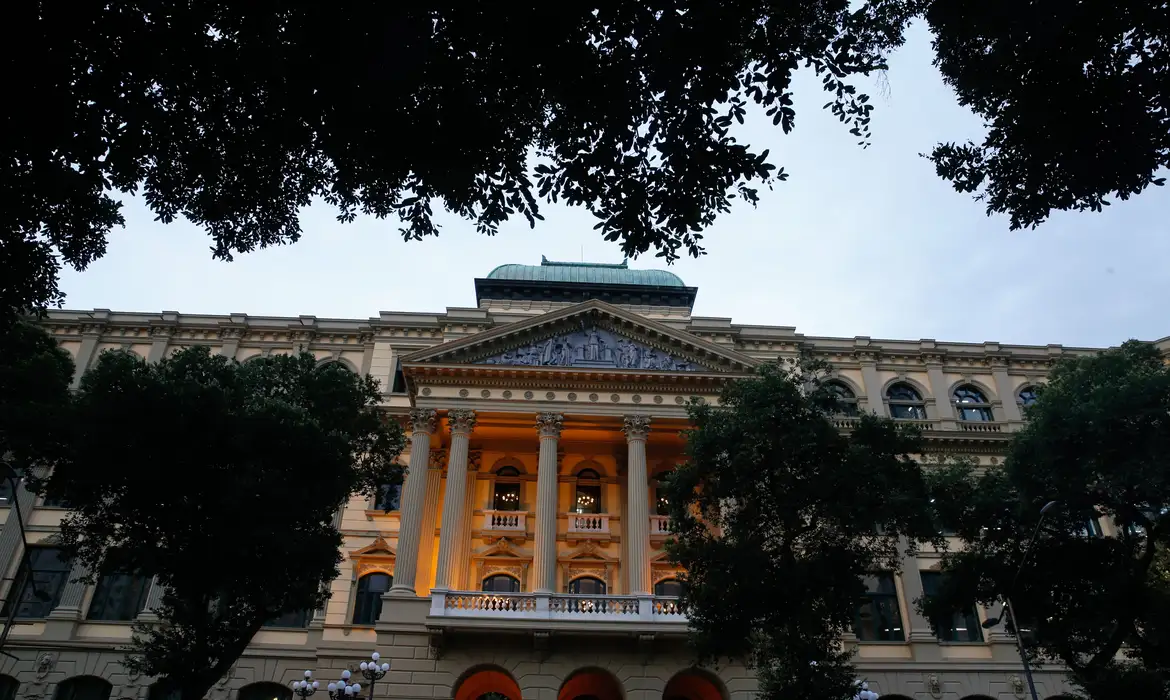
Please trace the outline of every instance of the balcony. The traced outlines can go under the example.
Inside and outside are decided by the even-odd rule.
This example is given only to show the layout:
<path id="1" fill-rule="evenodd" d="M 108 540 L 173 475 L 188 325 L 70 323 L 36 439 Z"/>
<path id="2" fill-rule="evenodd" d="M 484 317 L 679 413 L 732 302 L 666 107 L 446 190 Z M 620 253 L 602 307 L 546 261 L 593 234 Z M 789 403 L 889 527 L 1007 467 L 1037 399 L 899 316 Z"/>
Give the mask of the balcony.
<path id="1" fill-rule="evenodd" d="M 501 628 L 530 629 L 537 623 L 541 629 L 558 628 L 595 632 L 649 628 L 665 632 L 685 632 L 687 621 L 675 598 L 654 596 L 476 592 L 456 591 L 433 591 L 427 623 L 433 627 L 497 629 Z"/>
<path id="2" fill-rule="evenodd" d="M 566 517 L 568 521 L 567 528 L 567 541 L 571 544 L 584 539 L 608 541 L 611 536 L 610 515 L 605 513 L 595 514 L 568 513 Z"/>
<path id="3" fill-rule="evenodd" d="M 665 537 L 670 535 L 670 521 L 668 516 L 650 515 L 649 530 L 651 537 Z"/>
<path id="4" fill-rule="evenodd" d="M 526 520 L 528 513 L 524 511 L 484 510 L 483 515 L 483 521 L 481 529 L 485 531 L 497 532 L 501 534 L 526 533 Z"/>

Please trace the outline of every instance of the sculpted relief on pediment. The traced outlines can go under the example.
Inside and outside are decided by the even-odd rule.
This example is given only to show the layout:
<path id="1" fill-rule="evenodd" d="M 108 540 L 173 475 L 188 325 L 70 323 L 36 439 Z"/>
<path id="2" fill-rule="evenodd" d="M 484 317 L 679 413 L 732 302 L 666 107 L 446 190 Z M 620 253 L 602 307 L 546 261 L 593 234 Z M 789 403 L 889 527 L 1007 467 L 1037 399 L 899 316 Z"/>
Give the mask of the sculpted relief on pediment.
<path id="1" fill-rule="evenodd" d="M 502 353 L 476 361 L 475 364 L 558 367 L 631 369 L 682 372 L 701 372 L 707 369 L 687 359 L 650 346 L 594 324 L 583 324 L 579 327 L 547 338 L 526 343 Z"/>

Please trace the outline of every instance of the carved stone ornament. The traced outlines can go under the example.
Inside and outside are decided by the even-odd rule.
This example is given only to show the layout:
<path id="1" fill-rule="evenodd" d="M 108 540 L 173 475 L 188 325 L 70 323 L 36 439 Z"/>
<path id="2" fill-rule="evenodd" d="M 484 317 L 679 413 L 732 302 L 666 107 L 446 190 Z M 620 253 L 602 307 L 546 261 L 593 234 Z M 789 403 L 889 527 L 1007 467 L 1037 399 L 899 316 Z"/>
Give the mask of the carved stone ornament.
<path id="1" fill-rule="evenodd" d="M 1017 675 L 1013 675 L 1009 679 L 1013 694 L 1018 697 L 1023 698 L 1025 694 L 1025 685 L 1024 680 Z"/>
<path id="2" fill-rule="evenodd" d="M 680 371 L 701 372 L 705 369 L 689 361 L 594 325 L 587 325 L 583 319 L 580 328 L 546 339 L 532 342 L 476 362 L 480 364 L 523 366 L 559 366 L 566 367 L 638 369 L 676 372 Z"/>
<path id="3" fill-rule="evenodd" d="M 236 666 L 233 664 L 223 676 L 219 680 L 216 684 L 219 688 L 224 688 L 230 683 L 236 672 Z"/>
<path id="4" fill-rule="evenodd" d="M 628 440 L 646 440 L 650 429 L 651 417 L 643 415 L 624 416 L 623 430 Z"/>
<path id="5" fill-rule="evenodd" d="M 942 692 L 940 680 L 936 674 L 930 674 L 927 679 L 927 689 L 931 696 L 937 698 L 941 698 Z"/>
<path id="6" fill-rule="evenodd" d="M 452 434 L 461 434 L 468 435 L 473 431 L 476 421 L 475 411 L 463 409 L 453 409 L 448 412 L 448 420 L 450 428 Z"/>
<path id="7" fill-rule="evenodd" d="M 558 413 L 548 412 L 537 413 L 536 420 L 536 428 L 540 438 L 559 438 L 563 425 L 563 415 Z"/>
<path id="8" fill-rule="evenodd" d="M 432 469 L 444 469 L 448 460 L 448 450 L 444 448 L 440 448 L 438 449 L 432 449 L 429 454 L 429 462 L 428 467 Z"/>
<path id="9" fill-rule="evenodd" d="M 55 665 L 56 657 L 50 653 L 44 653 L 38 657 L 35 670 L 37 679 L 44 679 Z"/>
<path id="10" fill-rule="evenodd" d="M 434 432 L 436 425 L 436 411 L 432 409 L 413 409 L 410 413 L 410 417 L 412 432 L 430 434 Z"/>

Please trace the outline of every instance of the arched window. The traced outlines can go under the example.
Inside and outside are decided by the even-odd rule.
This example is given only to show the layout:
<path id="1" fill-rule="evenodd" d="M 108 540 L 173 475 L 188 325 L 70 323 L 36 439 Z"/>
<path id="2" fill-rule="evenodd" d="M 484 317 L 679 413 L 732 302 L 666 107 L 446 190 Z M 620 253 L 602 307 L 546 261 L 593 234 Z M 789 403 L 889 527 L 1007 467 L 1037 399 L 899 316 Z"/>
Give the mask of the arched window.
<path id="1" fill-rule="evenodd" d="M 6 675 L 0 675 L 0 700 L 14 700 L 19 687 L 19 682 L 13 677 Z"/>
<path id="2" fill-rule="evenodd" d="M 151 577 L 122 573 L 103 574 L 96 587 L 87 617 L 92 620 L 123 621 L 133 621 L 145 607 L 151 584 Z"/>
<path id="3" fill-rule="evenodd" d="M 952 397 L 956 407 L 959 419 L 964 421 L 987 422 L 994 420 L 990 404 L 982 392 L 972 385 L 967 384 L 959 387 L 954 390 Z"/>
<path id="4" fill-rule="evenodd" d="M 855 416 L 859 415 L 858 402 L 855 394 L 850 388 L 840 381 L 831 381 L 826 384 L 826 388 L 833 394 L 837 404 L 837 413 L 846 416 Z"/>
<path id="5" fill-rule="evenodd" d="M 363 576 L 359 579 L 356 594 L 353 618 L 353 624 L 362 625 L 374 625 L 379 617 L 382 609 L 382 595 L 389 590 L 393 582 L 393 577 L 385 573 L 375 572 Z"/>
<path id="6" fill-rule="evenodd" d="M 108 700 L 112 690 L 112 685 L 107 681 L 101 678 L 93 676 L 76 676 L 59 683 L 53 700 Z"/>
<path id="7" fill-rule="evenodd" d="M 505 574 L 496 574 L 483 579 L 482 591 L 489 592 L 516 593 L 520 592 L 520 583 L 518 579 L 512 576 Z"/>
<path id="8" fill-rule="evenodd" d="M 602 512 L 601 491 L 601 485 L 600 476 L 596 470 L 586 468 L 579 471 L 577 475 L 577 483 L 573 508 L 573 512 L 585 514 L 597 514 Z"/>
<path id="9" fill-rule="evenodd" d="M 493 495 L 493 509 L 503 511 L 520 511 L 520 499 L 521 495 L 520 472 L 515 466 L 504 466 L 496 471 Z"/>
<path id="10" fill-rule="evenodd" d="M 240 689 L 237 696 L 238 700 L 292 700 L 292 689 L 281 684 L 269 682 L 261 682 L 248 685 Z"/>
<path id="11" fill-rule="evenodd" d="M 596 577 L 579 577 L 570 582 L 569 587 L 570 594 L 593 595 L 604 595 L 606 592 L 606 584 L 601 580 Z"/>
<path id="12" fill-rule="evenodd" d="M 919 392 L 903 381 L 892 385 L 887 389 L 886 396 L 889 406 L 891 417 L 897 419 L 926 420 L 925 404 Z"/>
<path id="13" fill-rule="evenodd" d="M 1017 394 L 1018 402 L 1020 405 L 1026 408 L 1030 407 L 1035 404 L 1038 398 L 1038 387 L 1030 385 L 1021 389 Z"/>
<path id="14" fill-rule="evenodd" d="M 669 597 L 673 597 L 677 598 L 682 596 L 682 585 L 680 581 L 671 578 L 662 580 L 655 584 L 654 591 L 654 596 Z"/>

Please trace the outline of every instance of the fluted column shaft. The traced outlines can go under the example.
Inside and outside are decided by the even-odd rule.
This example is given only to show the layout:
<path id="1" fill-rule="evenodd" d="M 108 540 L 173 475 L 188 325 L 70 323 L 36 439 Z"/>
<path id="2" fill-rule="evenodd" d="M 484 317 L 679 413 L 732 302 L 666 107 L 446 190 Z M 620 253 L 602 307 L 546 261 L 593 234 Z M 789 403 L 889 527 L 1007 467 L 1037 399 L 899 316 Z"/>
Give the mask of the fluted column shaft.
<path id="1" fill-rule="evenodd" d="M 412 435 L 408 469 L 399 506 L 400 512 L 399 528 L 393 584 L 390 593 L 396 595 L 415 596 L 415 582 L 421 538 L 424 525 L 423 520 L 428 472 L 431 436 L 435 429 L 436 411 L 428 409 L 417 409 L 411 412 Z"/>
<path id="2" fill-rule="evenodd" d="M 439 552 L 436 573 L 436 589 L 449 590 L 460 565 L 456 558 L 460 549 L 459 538 L 463 535 L 470 435 L 475 425 L 475 413 L 469 410 L 452 410 L 447 413 L 451 434 L 451 439 L 441 524 Z"/>
<path id="3" fill-rule="evenodd" d="M 152 578 L 143 610 L 139 612 L 137 619 L 140 621 L 149 622 L 158 621 L 158 617 L 156 611 L 161 605 L 163 596 L 165 591 L 156 578 Z"/>
<path id="4" fill-rule="evenodd" d="M 49 618 L 80 619 L 81 615 L 81 607 L 85 594 L 87 584 L 79 579 L 86 574 L 86 569 L 80 560 L 74 560 L 60 598 L 56 606 L 49 614 Z"/>
<path id="5" fill-rule="evenodd" d="M 649 526 L 648 479 L 646 457 L 646 443 L 651 419 L 647 416 L 627 416 L 624 421 L 623 431 L 626 435 L 628 448 L 627 469 L 628 482 L 627 487 L 628 507 L 624 531 L 628 540 L 628 552 L 629 560 L 626 564 L 628 589 L 629 594 L 649 594 Z"/>
<path id="6" fill-rule="evenodd" d="M 436 521 L 439 516 L 438 506 L 442 487 L 442 468 L 435 467 L 427 470 L 425 505 L 422 510 L 422 527 L 419 551 L 419 559 L 420 565 L 416 574 L 415 585 L 417 590 L 422 591 L 422 595 L 429 595 L 433 581 L 430 568 L 432 563 L 435 547 L 435 533 Z"/>
<path id="7" fill-rule="evenodd" d="M 557 488 L 558 484 L 557 463 L 558 442 L 563 423 L 563 417 L 560 413 L 538 413 L 536 427 L 540 441 L 539 448 L 537 483 L 537 497 L 535 519 L 534 558 L 535 591 L 539 593 L 556 592 L 556 572 L 557 554 L 556 550 L 557 528 Z"/>

